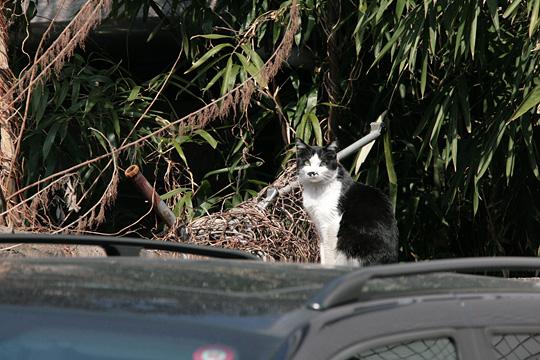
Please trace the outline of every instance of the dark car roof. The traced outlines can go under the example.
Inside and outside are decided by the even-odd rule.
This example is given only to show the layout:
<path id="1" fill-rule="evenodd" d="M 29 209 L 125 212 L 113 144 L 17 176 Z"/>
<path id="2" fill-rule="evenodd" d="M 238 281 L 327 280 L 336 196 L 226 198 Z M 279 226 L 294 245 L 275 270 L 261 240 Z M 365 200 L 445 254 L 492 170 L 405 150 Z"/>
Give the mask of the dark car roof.
<path id="1" fill-rule="evenodd" d="M 249 316 L 265 314 L 281 314 L 302 306 L 330 280 L 349 271 L 349 269 L 327 269 L 316 265 L 286 264 L 271 264 L 253 261 L 225 260 L 165 260 L 138 258 L 55 258 L 45 259 L 25 258 L 21 259 L 3 259 L 0 263 L 0 303 L 5 304 L 48 306 L 89 310 L 118 310 L 130 312 L 184 314 L 215 314 L 241 316 Z"/>
<path id="2" fill-rule="evenodd" d="M 269 263 L 250 261 L 214 259 L 208 260 L 187 260 L 114 257 L 110 258 L 4 258 L 0 263 L 0 304 L 47 306 L 88 310 L 111 310 L 142 313 L 188 314 L 192 315 L 215 314 L 238 316 L 273 315 L 283 314 L 308 305 L 309 301 L 346 276 L 351 277 L 371 271 L 342 267 L 332 268 L 313 264 Z M 384 298 L 416 294 L 430 294 L 454 292 L 518 291 L 529 292 L 540 292 L 539 283 L 506 278 L 443 272 L 368 279 L 356 290 L 358 299 Z"/>

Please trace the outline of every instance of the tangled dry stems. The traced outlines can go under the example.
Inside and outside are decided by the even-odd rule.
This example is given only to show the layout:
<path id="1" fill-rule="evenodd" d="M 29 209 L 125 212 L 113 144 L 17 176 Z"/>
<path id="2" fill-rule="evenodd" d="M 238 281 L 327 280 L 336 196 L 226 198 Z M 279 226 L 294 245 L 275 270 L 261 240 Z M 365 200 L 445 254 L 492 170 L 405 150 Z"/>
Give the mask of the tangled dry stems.
<path id="1" fill-rule="evenodd" d="M 317 262 L 319 257 L 317 236 L 302 207 L 301 190 L 297 189 L 283 196 L 278 197 L 276 201 L 265 209 L 258 208 L 258 203 L 265 195 L 267 189 L 263 189 L 257 198 L 247 201 L 232 209 L 211 214 L 198 218 L 185 226 L 188 238 L 187 242 L 199 245 L 214 246 L 245 251 L 252 253 L 267 261 L 298 262 Z M 271 186 L 277 188 L 281 188 L 295 179 L 294 169 L 290 166 Z M 180 229 L 174 229 L 178 231 L 171 231 L 165 240 L 178 241 L 177 234 Z"/>

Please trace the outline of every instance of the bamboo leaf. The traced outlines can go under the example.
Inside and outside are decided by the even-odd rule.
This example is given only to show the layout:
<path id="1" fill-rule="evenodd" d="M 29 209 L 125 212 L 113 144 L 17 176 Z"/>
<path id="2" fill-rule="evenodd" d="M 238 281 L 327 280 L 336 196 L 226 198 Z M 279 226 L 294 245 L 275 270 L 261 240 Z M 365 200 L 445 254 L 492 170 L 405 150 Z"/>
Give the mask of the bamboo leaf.
<path id="1" fill-rule="evenodd" d="M 70 85 L 68 81 L 62 81 L 58 90 L 55 86 L 55 102 L 57 107 L 61 106 L 65 100 L 69 91 L 69 89 Z"/>
<path id="2" fill-rule="evenodd" d="M 221 70 L 217 72 L 214 76 L 202 90 L 205 92 L 213 86 L 219 79 L 223 77 L 223 73 L 225 72 L 225 69 L 221 69 Z"/>
<path id="3" fill-rule="evenodd" d="M 476 39 L 478 20 L 478 16 L 480 13 L 480 4 L 476 3 L 475 6 L 473 19 L 471 23 L 469 45 L 470 43 L 470 49 L 472 58 L 474 59 L 475 53 Z"/>
<path id="4" fill-rule="evenodd" d="M 379 5 L 375 18 L 375 22 L 378 23 L 382 17 L 385 11 L 392 1 L 393 0 L 380 0 L 378 5 Z"/>
<path id="5" fill-rule="evenodd" d="M 503 14 L 503 18 L 505 19 L 514 13 L 517 8 L 517 7 L 521 1 L 522 0 L 514 0 Z"/>
<path id="6" fill-rule="evenodd" d="M 390 197 L 392 202 L 394 213 L 395 209 L 397 200 L 397 176 L 395 171 L 392 153 L 390 139 L 390 133 L 391 132 L 387 131 L 384 136 L 384 150 L 385 160 L 390 190 Z"/>
<path id="7" fill-rule="evenodd" d="M 318 92 L 316 87 L 312 88 L 308 95 L 307 100 L 305 112 L 307 113 L 312 112 L 313 108 L 314 109 L 317 104 Z"/>
<path id="8" fill-rule="evenodd" d="M 529 160 L 533 173 L 538 180 L 540 180 L 540 173 L 537 161 L 537 153 L 535 148 L 535 144 L 533 136 L 533 125 L 531 121 L 526 121 L 523 119 L 521 119 L 521 128 L 523 135 L 524 140 L 526 145 L 529 157 Z"/>
<path id="9" fill-rule="evenodd" d="M 425 93 L 426 86 L 427 82 L 427 74 L 428 58 L 428 54 L 426 50 L 423 61 L 422 66 L 421 80 L 420 89 L 422 98 L 424 97 Z"/>
<path id="10" fill-rule="evenodd" d="M 479 203 L 479 198 L 478 185 L 476 180 L 475 178 L 473 197 L 473 215 L 476 215 L 478 209 Z"/>
<path id="11" fill-rule="evenodd" d="M 192 63 L 192 66 L 184 73 L 186 74 L 196 69 L 202 65 L 212 57 L 223 49 L 228 47 L 232 47 L 232 45 L 227 43 L 223 43 L 223 44 L 216 45 L 216 46 L 212 48 L 201 57 L 196 62 Z"/>
<path id="12" fill-rule="evenodd" d="M 261 75 L 260 69 L 253 63 L 248 60 L 243 54 L 237 53 L 236 54 L 236 55 L 241 62 L 244 68 L 255 80 L 262 88 L 268 88 L 268 85 L 264 78 Z"/>
<path id="13" fill-rule="evenodd" d="M 457 171 L 458 155 L 458 131 L 457 133 L 458 125 L 458 106 L 456 102 L 453 102 L 451 116 L 452 118 L 451 125 L 452 123 L 450 136 L 451 140 L 451 156 L 452 162 L 454 166 L 454 171 Z"/>
<path id="14" fill-rule="evenodd" d="M 437 114 L 437 115 L 429 140 L 431 141 L 438 138 L 438 135 L 440 131 L 440 129 L 443 123 L 444 117 L 445 119 L 446 102 L 442 104 L 441 104 L 440 108 Z"/>
<path id="15" fill-rule="evenodd" d="M 181 146 L 181 143 L 175 139 L 173 139 L 172 142 L 174 147 L 180 157 L 186 166 L 188 166 L 188 162 L 184 152 Z"/>
<path id="16" fill-rule="evenodd" d="M 34 120 L 38 125 L 43 118 L 47 108 L 48 102 L 48 89 L 41 86 L 38 86 L 32 93 L 31 100 L 30 104 L 33 115 Z"/>
<path id="17" fill-rule="evenodd" d="M 303 118 L 303 121 L 305 121 L 304 132 L 303 138 L 307 140 L 305 141 L 310 141 L 313 131 L 313 127 L 311 121 L 309 117 L 309 113 L 305 113 L 307 114 L 304 114 L 305 120 Z"/>
<path id="18" fill-rule="evenodd" d="M 356 158 L 354 162 L 354 173 L 357 174 L 359 173 L 361 165 L 364 163 L 371 150 L 375 143 L 374 141 L 371 142 L 363 146 L 357 154 Z M 376 121 L 376 123 L 381 123 L 384 117 L 380 116 L 379 117 Z"/>
<path id="19" fill-rule="evenodd" d="M 131 91 L 128 97 L 127 101 L 132 101 L 136 99 L 140 91 L 141 87 L 142 86 L 135 86 Z"/>
<path id="20" fill-rule="evenodd" d="M 160 195 L 160 199 L 162 200 L 166 200 L 171 198 L 186 191 L 190 189 L 185 187 L 184 187 L 181 187 L 174 189 L 164 194 Z"/>
<path id="21" fill-rule="evenodd" d="M 509 136 L 508 146 L 507 149 L 506 158 L 505 175 L 508 183 L 509 179 L 513 176 L 515 164 L 515 154 L 516 156 L 515 147 L 515 142 L 513 136 Z"/>
<path id="22" fill-rule="evenodd" d="M 463 114 L 464 119 L 467 132 L 470 133 L 472 132 L 471 113 L 467 93 L 467 85 L 464 80 L 460 80 L 457 85 L 457 92 L 461 109 Z"/>
<path id="23" fill-rule="evenodd" d="M 43 144 L 42 151 L 43 159 L 46 159 L 48 156 L 52 146 L 53 145 L 56 138 L 56 136 L 60 127 L 61 123 L 57 121 L 52 126 L 48 132 Z"/>
<path id="24" fill-rule="evenodd" d="M 111 109 L 110 114 L 111 116 L 114 129 L 115 132 L 117 137 L 120 137 L 121 128 L 120 125 L 120 121 L 119 117 L 117 113 L 114 109 Z"/>
<path id="25" fill-rule="evenodd" d="M 437 31 L 436 26 L 437 26 L 435 21 L 434 21 L 430 23 L 429 32 L 430 44 L 430 48 L 432 52 L 432 54 L 436 54 L 436 47 L 437 35 Z"/>
<path id="26" fill-rule="evenodd" d="M 310 140 L 305 137 L 305 130 L 307 122 L 307 114 L 303 114 L 296 129 L 296 137 L 301 139 L 306 142 Z"/>
<path id="27" fill-rule="evenodd" d="M 405 22 L 404 22 L 399 25 L 397 30 L 394 33 L 390 39 L 384 46 L 377 55 L 375 59 L 370 67 L 371 68 L 378 63 L 387 52 L 388 52 L 401 36 L 405 28 Z"/>
<path id="28" fill-rule="evenodd" d="M 458 26 L 458 30 L 455 37 L 454 56 L 454 62 L 457 58 L 459 53 L 460 55 L 463 53 L 462 49 L 463 39 L 463 35 L 465 27 L 465 22 L 463 22 Z"/>
<path id="29" fill-rule="evenodd" d="M 220 174 L 225 173 L 231 173 L 256 167 L 260 167 L 263 163 L 262 161 L 258 161 L 250 164 L 241 165 L 237 166 L 233 166 L 217 169 L 209 172 L 205 174 L 203 178 L 205 179 L 211 176 Z"/>
<path id="30" fill-rule="evenodd" d="M 515 120 L 524 114 L 532 108 L 540 103 L 540 84 L 533 89 L 533 90 L 528 93 L 526 97 L 512 116 L 509 121 Z"/>
<path id="31" fill-rule="evenodd" d="M 186 192 L 182 199 L 182 200 L 184 204 L 184 208 L 187 212 L 187 214 L 188 218 L 192 218 L 193 214 L 193 209 L 192 196 L 193 196 L 192 192 Z"/>
<path id="32" fill-rule="evenodd" d="M 480 180 L 488 169 L 494 154 L 505 132 L 506 126 L 507 128 L 507 123 L 501 121 L 496 131 L 496 134 L 493 134 L 489 137 L 490 141 L 484 152 L 481 157 L 479 162 L 475 178 Z"/>
<path id="33" fill-rule="evenodd" d="M 222 80 L 223 82 L 222 86 L 222 90 L 225 89 L 225 91 L 220 95 L 223 95 L 228 92 L 231 91 L 236 83 L 236 79 L 238 75 L 241 66 L 235 64 L 231 64 L 230 70 L 228 66 L 227 68 L 224 76 Z"/>
<path id="34" fill-rule="evenodd" d="M 225 71 L 222 78 L 221 93 L 222 96 L 230 90 L 230 86 L 233 66 L 232 57 L 229 57 L 229 58 L 226 65 Z"/>
<path id="35" fill-rule="evenodd" d="M 214 149 L 216 149 L 218 142 L 213 136 L 206 131 L 202 129 L 199 129 L 194 132 L 194 133 L 200 136 Z"/>
<path id="36" fill-rule="evenodd" d="M 247 55 L 249 60 L 254 64 L 259 71 L 264 67 L 264 63 L 256 51 L 246 44 L 242 44 L 241 47 Z"/>
<path id="37" fill-rule="evenodd" d="M 314 132 L 317 145 L 322 146 L 323 142 L 322 130 L 321 129 L 320 123 L 316 115 L 312 112 L 310 113 L 309 114 L 309 118 L 311 122 L 312 128 Z"/>
<path id="38" fill-rule="evenodd" d="M 498 0 L 487 0 L 487 3 L 492 21 L 497 32 L 500 28 L 499 24 L 498 9 Z"/>
<path id="39" fill-rule="evenodd" d="M 532 37 L 537 27 L 538 23 L 538 18 L 540 6 L 540 0 L 534 0 L 529 26 L 529 37 Z"/>
<path id="40" fill-rule="evenodd" d="M 406 0 L 397 0 L 396 3 L 396 18 L 399 19 L 400 19 L 403 13 L 403 11 L 405 6 Z"/>
<path id="41" fill-rule="evenodd" d="M 218 39 L 223 39 L 227 38 L 228 39 L 232 39 L 233 37 L 234 36 L 219 34 L 202 34 L 200 35 L 196 35 L 191 38 L 192 39 L 198 38 L 213 39 L 211 40 Z"/>
<path id="42" fill-rule="evenodd" d="M 298 126 L 305 111 L 307 103 L 307 96 L 303 95 L 298 101 L 294 115 L 292 126 L 296 128 Z"/>

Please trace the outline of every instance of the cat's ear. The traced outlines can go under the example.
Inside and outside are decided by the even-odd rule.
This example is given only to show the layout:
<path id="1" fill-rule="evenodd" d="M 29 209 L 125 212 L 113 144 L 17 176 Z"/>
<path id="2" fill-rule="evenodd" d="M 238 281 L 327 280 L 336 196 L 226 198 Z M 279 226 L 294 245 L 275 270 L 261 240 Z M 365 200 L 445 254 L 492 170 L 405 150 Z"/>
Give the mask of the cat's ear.
<path id="1" fill-rule="evenodd" d="M 310 146 L 303 141 L 299 138 L 296 138 L 296 149 L 299 150 L 304 150 L 308 148 Z"/>
<path id="2" fill-rule="evenodd" d="M 339 147 L 337 141 L 333 141 L 333 142 L 329 144 L 326 148 L 328 150 L 332 151 L 337 152 L 337 151 Z"/>

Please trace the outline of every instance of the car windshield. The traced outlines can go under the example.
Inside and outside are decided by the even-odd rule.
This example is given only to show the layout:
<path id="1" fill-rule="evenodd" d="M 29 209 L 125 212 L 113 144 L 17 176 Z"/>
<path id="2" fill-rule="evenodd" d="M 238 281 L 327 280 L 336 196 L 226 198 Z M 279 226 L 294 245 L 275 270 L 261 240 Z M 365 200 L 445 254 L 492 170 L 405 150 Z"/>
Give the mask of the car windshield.
<path id="1" fill-rule="evenodd" d="M 435 293 L 470 292 L 485 292 L 491 290 L 499 292 L 510 291 L 536 292 L 540 291 L 540 282 L 528 281 L 522 279 L 497 277 L 450 273 L 431 273 L 433 274 L 401 276 L 389 278 L 371 279 L 364 286 L 362 290 L 362 297 L 386 297 L 394 295 L 401 295 L 415 293 L 420 293 L 424 294 Z"/>
<path id="2" fill-rule="evenodd" d="M 81 311 L 60 311 L 56 309 L 37 309 L 12 307 L 0 307 L 0 317 L 4 326 L 0 327 L 0 359 L 76 360 L 125 360 L 228 359 L 249 359 L 268 358 L 279 349 L 282 339 L 254 331 L 224 326 L 222 322 L 178 316 L 136 316 L 132 314 L 105 314 Z"/>

